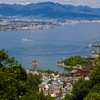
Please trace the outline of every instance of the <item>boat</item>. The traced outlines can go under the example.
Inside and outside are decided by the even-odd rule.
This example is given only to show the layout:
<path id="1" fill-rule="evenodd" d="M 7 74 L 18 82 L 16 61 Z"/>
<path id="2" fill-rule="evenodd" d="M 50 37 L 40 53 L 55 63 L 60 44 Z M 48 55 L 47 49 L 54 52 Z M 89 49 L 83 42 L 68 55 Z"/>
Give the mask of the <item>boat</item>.
<path id="1" fill-rule="evenodd" d="M 27 41 L 32 41 L 26 38 L 23 38 L 22 41 L 26 42 Z"/>
<path id="2" fill-rule="evenodd" d="M 23 38 L 22 41 L 28 41 L 28 39 L 27 38 Z"/>

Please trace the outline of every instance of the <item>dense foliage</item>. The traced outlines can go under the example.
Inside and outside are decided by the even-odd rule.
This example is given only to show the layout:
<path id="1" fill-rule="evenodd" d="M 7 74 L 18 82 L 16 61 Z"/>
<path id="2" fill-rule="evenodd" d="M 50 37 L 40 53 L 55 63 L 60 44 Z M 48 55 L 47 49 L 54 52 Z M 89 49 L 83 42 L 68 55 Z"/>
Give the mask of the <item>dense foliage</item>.
<path id="1" fill-rule="evenodd" d="M 25 95 L 25 94 L 28 90 L 27 91 L 26 83 L 25 83 L 27 79 L 26 71 L 20 66 L 22 65 L 18 63 L 14 58 L 15 57 L 9 57 L 7 53 L 8 52 L 6 52 L 3 50 L 1 50 L 0 53 L 0 100 L 15 100 L 19 98 L 24 95 Z"/>
<path id="2" fill-rule="evenodd" d="M 22 68 L 21 64 L 18 63 L 14 58 L 15 57 L 9 57 L 7 52 L 3 50 L 0 50 L 0 100 L 51 100 L 52 98 L 52 100 L 54 99 L 49 96 L 50 95 L 46 96 L 42 93 L 38 93 L 38 86 L 41 81 L 40 82 L 41 75 L 36 75 L 28 74 L 27 76 L 26 71 L 26 70 Z"/>
<path id="3" fill-rule="evenodd" d="M 29 78 L 27 80 L 27 84 L 30 88 L 32 90 L 38 91 L 38 86 L 40 82 L 41 84 L 41 79 L 40 81 L 41 77 L 41 75 L 39 75 L 35 74 L 35 75 L 30 74 L 26 77 Z"/>
<path id="4" fill-rule="evenodd" d="M 51 70 L 50 69 L 46 70 L 38 69 L 39 72 L 44 72 L 49 74 L 53 74 L 54 73 L 55 75 L 59 75 L 57 74 L 60 72 Z"/>
<path id="5" fill-rule="evenodd" d="M 41 81 L 41 75 L 26 74 L 26 70 L 13 58 L 15 57 L 9 57 L 7 52 L 3 50 L 0 50 L 0 100 L 55 100 L 55 98 L 52 98 L 50 95 L 46 96 L 42 93 L 44 92 L 39 93 L 38 90 L 38 86 Z M 90 76 L 90 80 L 84 80 L 84 77 L 82 77 L 79 81 L 74 84 L 73 88 L 72 93 L 71 95 L 67 94 L 64 99 L 60 99 L 63 100 L 100 100 L 100 57 L 97 57 L 95 61 L 96 67 L 94 71 L 93 70 Z M 46 72 L 51 73 L 51 71 L 49 70 Z M 75 57 L 78 59 L 80 59 L 80 57 Z"/>
<path id="6" fill-rule="evenodd" d="M 71 100 L 100 100 L 100 56 L 97 61 L 96 59 L 97 63 L 96 61 L 97 64 L 95 70 L 93 71 L 92 72 L 90 76 L 90 80 L 84 80 L 84 77 L 75 84 L 74 84 L 72 93 Z M 69 98 L 68 100 L 70 100 Z"/>
<path id="7" fill-rule="evenodd" d="M 87 67 L 91 65 L 92 64 L 91 61 L 85 58 L 83 58 L 79 56 L 73 56 L 61 62 L 65 62 L 63 63 L 67 66 L 71 66 L 82 65 L 83 67 Z"/>

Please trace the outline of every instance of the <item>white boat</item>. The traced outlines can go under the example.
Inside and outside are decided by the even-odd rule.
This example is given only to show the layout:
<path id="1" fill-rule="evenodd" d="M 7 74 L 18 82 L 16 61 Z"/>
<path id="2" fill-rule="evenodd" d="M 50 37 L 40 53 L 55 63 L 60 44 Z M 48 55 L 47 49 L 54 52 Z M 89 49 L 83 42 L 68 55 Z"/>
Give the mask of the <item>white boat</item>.
<path id="1" fill-rule="evenodd" d="M 28 39 L 24 38 L 23 37 L 22 41 L 28 41 Z"/>
<path id="2" fill-rule="evenodd" d="M 26 38 L 23 38 L 22 41 L 26 42 L 27 41 L 32 41 Z"/>

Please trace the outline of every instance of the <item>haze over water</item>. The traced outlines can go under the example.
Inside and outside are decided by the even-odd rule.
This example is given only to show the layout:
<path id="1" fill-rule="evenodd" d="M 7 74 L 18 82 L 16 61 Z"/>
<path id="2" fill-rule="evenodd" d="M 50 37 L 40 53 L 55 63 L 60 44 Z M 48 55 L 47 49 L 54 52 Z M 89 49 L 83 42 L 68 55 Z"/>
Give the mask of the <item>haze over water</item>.
<path id="1" fill-rule="evenodd" d="M 33 60 L 37 60 L 38 62 L 38 68 L 45 70 L 45 69 L 49 69 L 61 72 L 65 71 L 64 70 L 63 68 L 59 67 L 56 66 L 57 61 L 62 60 L 71 56 L 80 55 L 83 57 L 88 54 L 90 54 L 92 50 L 97 49 L 95 48 L 89 48 L 87 47 L 89 43 L 97 43 L 100 39 L 100 23 L 87 23 L 83 24 L 76 24 L 72 25 L 58 26 L 53 29 L 43 30 L 30 30 L 12 31 L 1 31 L 0 34 L 0 49 L 4 49 L 7 50 L 10 56 L 14 56 L 22 65 L 25 69 L 31 69 L 32 67 L 31 63 L 32 63 Z M 27 41 L 23 41 L 26 37 Z"/>

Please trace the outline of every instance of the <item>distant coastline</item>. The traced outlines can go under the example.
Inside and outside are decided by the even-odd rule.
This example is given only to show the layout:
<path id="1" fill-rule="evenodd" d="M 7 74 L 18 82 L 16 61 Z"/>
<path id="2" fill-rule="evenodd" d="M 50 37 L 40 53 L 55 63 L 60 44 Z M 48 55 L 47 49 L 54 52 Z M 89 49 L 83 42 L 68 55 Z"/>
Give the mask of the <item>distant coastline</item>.
<path id="1" fill-rule="evenodd" d="M 87 23 L 100 23 L 100 20 L 65 20 L 61 21 L 63 20 L 51 19 L 46 20 L 42 19 L 36 19 L 22 18 L 15 18 L 11 17 L 10 19 L 1 19 L 0 24 L 0 31 L 5 31 L 20 30 L 38 30 L 49 29 L 53 28 L 57 26 L 70 25 L 68 24 L 74 25 L 72 24 Z"/>

